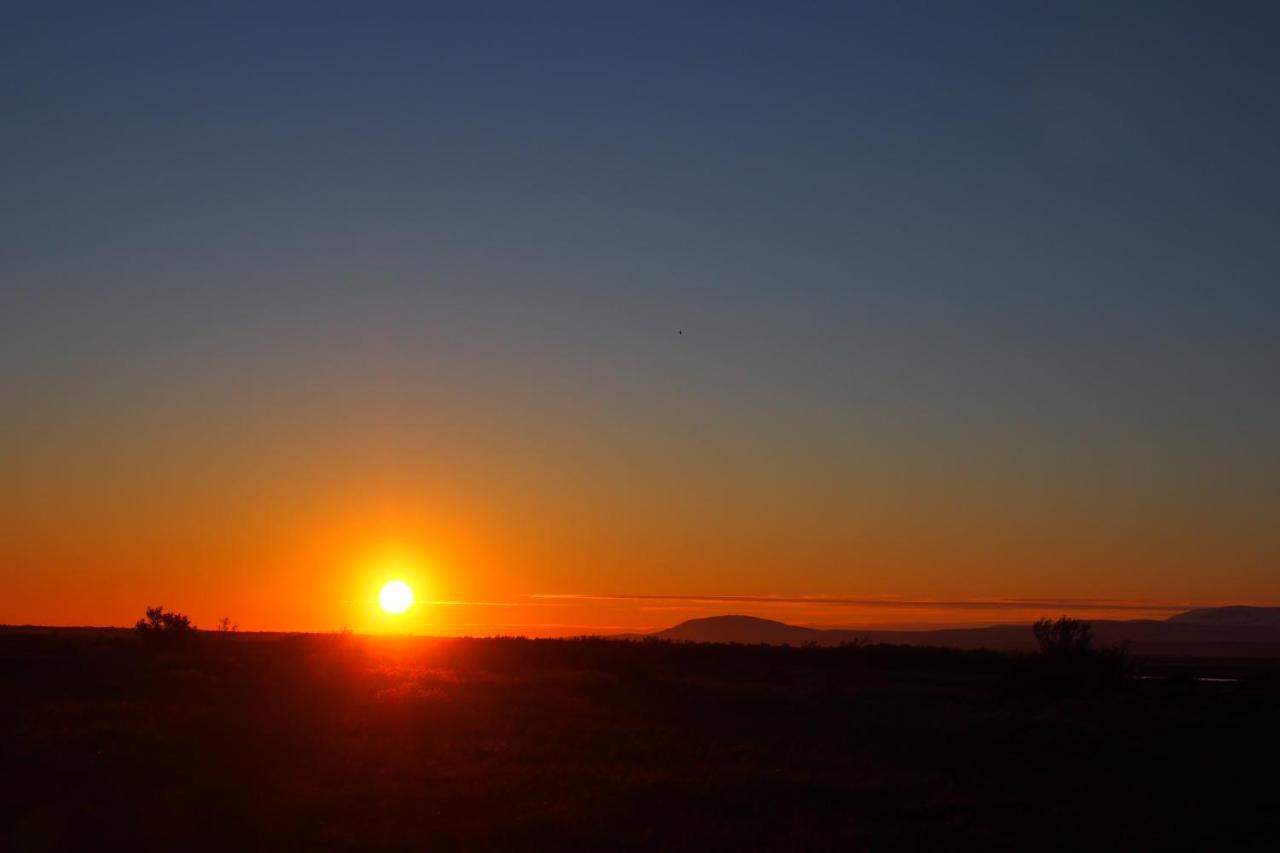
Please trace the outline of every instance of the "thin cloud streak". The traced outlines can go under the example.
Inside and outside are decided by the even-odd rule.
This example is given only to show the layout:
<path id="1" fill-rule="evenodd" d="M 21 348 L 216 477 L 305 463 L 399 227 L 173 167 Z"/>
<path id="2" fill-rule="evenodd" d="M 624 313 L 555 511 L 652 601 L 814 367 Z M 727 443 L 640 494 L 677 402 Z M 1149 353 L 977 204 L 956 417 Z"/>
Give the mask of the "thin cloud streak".
<path id="1" fill-rule="evenodd" d="M 581 624 L 563 623 L 476 623 L 460 623 L 464 627 L 501 628 L 573 629 L 610 630 L 643 633 L 659 630 L 653 626 L 615 625 Z"/>
<path id="2" fill-rule="evenodd" d="M 1021 610 L 1031 608 L 1049 608 L 1067 610 L 1174 612 L 1188 609 L 1197 605 L 1144 602 L 1127 602 L 1108 599 L 1022 599 L 912 600 L 838 597 L 828 596 L 758 596 L 724 595 L 658 594 L 597 594 L 543 593 L 530 595 L 530 598 L 548 600 L 618 601 L 673 601 L 714 603 L 792 604 L 887 608 L 972 610 Z"/>
<path id="3" fill-rule="evenodd" d="M 504 607 L 563 607 L 567 604 L 547 602 L 507 601 L 482 601 L 446 600 L 427 600 L 420 602 L 424 604 L 446 606 Z"/>

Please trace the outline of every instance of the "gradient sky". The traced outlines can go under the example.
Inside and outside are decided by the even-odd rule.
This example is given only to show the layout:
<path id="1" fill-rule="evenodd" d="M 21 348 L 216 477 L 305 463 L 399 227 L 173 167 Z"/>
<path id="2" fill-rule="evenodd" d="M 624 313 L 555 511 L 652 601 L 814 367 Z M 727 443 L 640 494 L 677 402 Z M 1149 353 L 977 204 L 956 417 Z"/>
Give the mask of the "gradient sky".
<path id="1" fill-rule="evenodd" d="M 665 626 L 691 615 L 740 611 L 827 626 L 997 621 L 1061 612 L 1135 615 L 1198 602 L 1280 603 L 1280 8 L 1273 3 L 735 3 L 7 4 L 0 41 L 0 623 L 127 624 L 158 601 L 210 624 L 224 613 L 249 628 L 561 633 Z M 373 613 L 376 585 L 405 575 L 428 601 L 394 623 Z"/>

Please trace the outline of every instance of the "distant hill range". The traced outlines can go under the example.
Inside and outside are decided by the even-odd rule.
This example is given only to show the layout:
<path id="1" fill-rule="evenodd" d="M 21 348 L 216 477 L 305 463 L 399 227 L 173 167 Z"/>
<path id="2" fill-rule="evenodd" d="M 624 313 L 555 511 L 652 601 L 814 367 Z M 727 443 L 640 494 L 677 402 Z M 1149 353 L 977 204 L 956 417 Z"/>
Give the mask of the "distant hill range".
<path id="1" fill-rule="evenodd" d="M 1234 606 L 1191 610 L 1163 620 L 1091 620 L 1098 645 L 1127 642 L 1135 654 L 1210 657 L 1257 657 L 1280 658 L 1280 607 Z M 852 642 L 864 642 L 1000 650 L 1032 650 L 1037 647 L 1031 628 L 1027 624 L 929 630 L 860 630 L 822 629 L 791 625 L 751 616 L 727 615 L 689 620 L 648 636 L 674 641 L 790 645 L 836 645 Z"/>

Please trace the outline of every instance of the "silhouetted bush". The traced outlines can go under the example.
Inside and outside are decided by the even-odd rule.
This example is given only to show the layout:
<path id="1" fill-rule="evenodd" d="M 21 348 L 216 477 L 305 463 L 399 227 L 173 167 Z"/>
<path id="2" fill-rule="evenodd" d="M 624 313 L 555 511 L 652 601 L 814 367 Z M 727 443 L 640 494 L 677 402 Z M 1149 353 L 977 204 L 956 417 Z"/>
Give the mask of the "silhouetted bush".
<path id="1" fill-rule="evenodd" d="M 1033 625 L 1033 630 L 1042 653 L 1048 657 L 1064 658 L 1086 656 L 1092 652 L 1093 631 L 1091 623 L 1073 619 L 1064 616 L 1056 620 L 1042 618 Z"/>
<path id="2" fill-rule="evenodd" d="M 196 635 L 197 629 L 186 615 L 177 612 L 164 610 L 162 605 L 146 608 L 146 616 L 135 623 L 135 632 L 149 646 L 161 648 L 171 648 L 189 643 Z"/>
<path id="3" fill-rule="evenodd" d="M 1061 617 L 1055 620 L 1045 618 L 1037 621 L 1032 627 L 1041 652 L 1023 672 L 1015 686 L 1021 691 L 1037 695 L 1053 695 L 1113 689 L 1124 683 L 1129 668 L 1128 643 L 1096 649 L 1093 644 L 1094 636 L 1091 622 Z"/>

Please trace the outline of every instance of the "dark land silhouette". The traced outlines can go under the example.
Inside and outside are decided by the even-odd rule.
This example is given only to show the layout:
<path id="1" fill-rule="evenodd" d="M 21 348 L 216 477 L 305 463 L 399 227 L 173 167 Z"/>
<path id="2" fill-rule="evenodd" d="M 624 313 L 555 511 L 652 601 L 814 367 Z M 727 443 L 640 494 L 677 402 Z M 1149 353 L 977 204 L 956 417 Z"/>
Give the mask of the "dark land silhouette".
<path id="1" fill-rule="evenodd" d="M 1085 642 L 1080 624 L 1069 622 L 1020 627 L 1034 652 L 982 651 L 861 641 L 854 645 L 780 645 L 607 640 L 443 639 L 180 631 L 182 643 L 150 640 L 149 630 L 7 628 L 0 636 L 0 850 L 265 850 L 778 849 L 921 850 L 1269 849 L 1280 826 L 1272 786 L 1248 769 L 1279 767 L 1280 662 L 1259 658 L 1182 658 L 1108 652 L 1099 623 Z M 737 617 L 677 626 L 677 637 L 710 628 L 726 639 L 745 626 L 776 643 L 810 642 L 806 629 Z"/>
<path id="2" fill-rule="evenodd" d="M 1163 620 L 1091 620 L 1095 640 L 1102 645 L 1128 643 L 1132 652 L 1151 655 L 1201 657 L 1243 657 L 1280 659 L 1280 608 L 1235 606 L 1192 610 Z M 864 642 L 1008 651 L 1033 651 L 1037 640 L 1026 624 L 928 630 L 838 630 L 796 626 L 750 616 L 726 615 L 689 620 L 655 633 L 656 637 L 675 641 L 837 645 L 854 642 Z"/>

